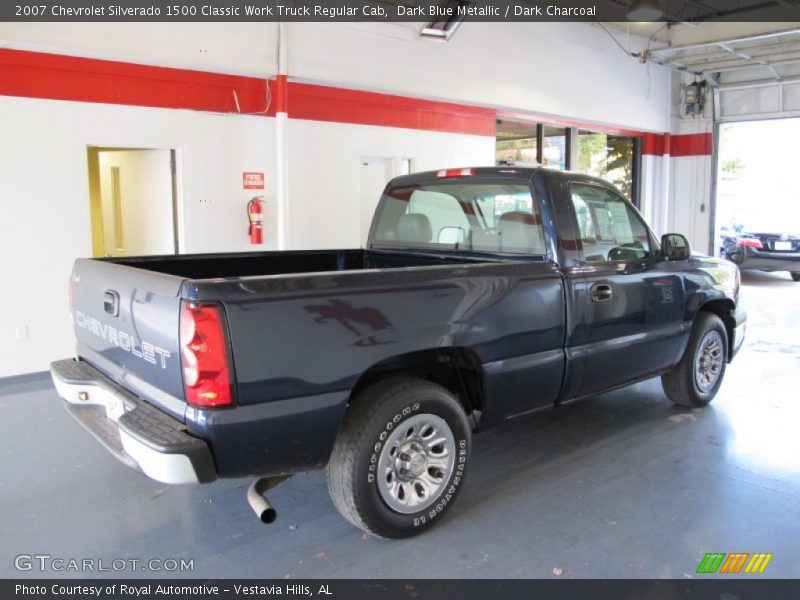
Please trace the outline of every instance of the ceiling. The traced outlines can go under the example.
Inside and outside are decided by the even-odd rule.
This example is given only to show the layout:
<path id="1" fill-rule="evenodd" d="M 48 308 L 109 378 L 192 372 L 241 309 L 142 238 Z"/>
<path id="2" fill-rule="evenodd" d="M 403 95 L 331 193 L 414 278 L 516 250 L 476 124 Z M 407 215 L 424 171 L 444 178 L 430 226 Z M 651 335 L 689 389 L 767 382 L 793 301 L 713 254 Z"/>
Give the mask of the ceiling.
<path id="1" fill-rule="evenodd" d="M 800 0 L 658 0 L 664 13 L 661 21 L 675 23 L 721 21 L 725 20 L 774 22 L 787 20 L 800 10 Z M 625 21 L 631 0 L 597 0 L 598 19 L 608 21 Z"/>
<path id="2" fill-rule="evenodd" d="M 599 22 L 584 24 L 588 27 L 604 27 L 626 53 L 635 54 L 645 47 L 649 61 L 677 70 L 714 76 L 777 80 L 800 72 L 800 0 L 660 0 L 665 16 L 663 20 L 651 23 L 627 22 L 625 16 L 632 0 L 590 0 L 597 5 Z M 43 51 L 67 51 L 81 55 L 217 71 L 259 76 L 273 71 L 276 60 L 274 40 L 268 23 L 143 23 L 104 23 L 102 27 L 85 23 L 38 23 L 0 23 L 0 45 Z M 424 22 L 387 22 L 383 23 L 341 23 L 336 26 L 363 30 L 373 34 L 417 42 Z M 772 22 L 760 20 L 788 9 L 797 14 L 796 22 Z M 412 4 L 444 3 L 452 0 L 370 0 L 376 2 Z M 467 20 L 465 26 L 480 26 L 480 22 Z M 539 4 L 538 0 L 516 0 L 530 4 Z M 478 5 L 482 0 L 468 0 Z"/>
<path id="3" fill-rule="evenodd" d="M 665 14 L 656 22 L 631 22 L 626 19 L 633 0 L 594 0 L 587 2 L 573 0 L 567 4 L 596 6 L 597 16 L 592 25 L 605 28 L 621 49 L 644 62 L 650 61 L 672 69 L 718 79 L 720 75 L 747 71 L 749 76 L 780 81 L 788 75 L 796 74 L 795 64 L 800 68 L 800 0 L 656 0 Z M 445 18 L 417 27 L 422 38 L 445 40 L 456 34 L 460 19 Z M 480 5 L 482 0 L 433 0 L 441 6 L 472 4 Z M 425 0 L 371 0 L 412 5 L 423 4 Z M 521 4 L 541 4 L 533 0 L 522 0 Z"/>
<path id="4" fill-rule="evenodd" d="M 766 33 L 751 34 L 666 47 L 651 51 L 650 60 L 674 69 L 704 75 L 714 76 L 744 71 L 757 72 L 765 79 L 781 80 L 793 71 L 792 67 L 800 64 L 800 27 L 780 28 Z"/>

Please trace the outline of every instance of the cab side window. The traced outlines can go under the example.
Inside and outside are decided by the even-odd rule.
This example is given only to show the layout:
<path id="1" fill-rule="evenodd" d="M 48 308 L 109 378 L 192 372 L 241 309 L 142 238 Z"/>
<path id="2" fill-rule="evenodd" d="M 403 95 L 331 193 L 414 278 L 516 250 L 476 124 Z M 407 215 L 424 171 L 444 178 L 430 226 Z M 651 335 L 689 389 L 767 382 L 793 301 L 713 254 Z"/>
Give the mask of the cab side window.
<path id="1" fill-rule="evenodd" d="M 603 187 L 585 184 L 573 183 L 571 187 L 571 196 L 578 223 L 586 262 L 643 260 L 651 255 L 650 241 L 647 230 L 637 215 L 619 195 Z"/>

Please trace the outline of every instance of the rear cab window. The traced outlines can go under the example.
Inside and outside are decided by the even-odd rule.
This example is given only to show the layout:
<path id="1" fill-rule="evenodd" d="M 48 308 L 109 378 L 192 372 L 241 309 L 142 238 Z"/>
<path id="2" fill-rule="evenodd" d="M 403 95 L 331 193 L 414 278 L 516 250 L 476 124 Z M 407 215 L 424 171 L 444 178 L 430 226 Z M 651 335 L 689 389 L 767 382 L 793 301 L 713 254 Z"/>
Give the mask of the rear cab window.
<path id="1" fill-rule="evenodd" d="M 546 245 L 540 212 L 527 182 L 483 182 L 462 180 L 398 185 L 388 190 L 382 198 L 373 234 L 372 244 L 376 247 L 394 247 L 456 251 L 472 251 L 539 256 L 546 256 Z"/>

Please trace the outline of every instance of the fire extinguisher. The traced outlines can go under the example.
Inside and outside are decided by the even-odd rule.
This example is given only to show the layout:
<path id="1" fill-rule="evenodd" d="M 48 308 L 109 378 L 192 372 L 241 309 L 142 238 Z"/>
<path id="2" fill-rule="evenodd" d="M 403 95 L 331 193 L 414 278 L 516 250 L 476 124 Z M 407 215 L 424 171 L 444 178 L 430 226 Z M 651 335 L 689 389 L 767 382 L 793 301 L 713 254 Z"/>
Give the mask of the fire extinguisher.
<path id="1" fill-rule="evenodd" d="M 249 223 L 249 234 L 251 244 L 263 244 L 263 196 L 258 196 L 251 199 L 247 205 L 247 212 Z"/>

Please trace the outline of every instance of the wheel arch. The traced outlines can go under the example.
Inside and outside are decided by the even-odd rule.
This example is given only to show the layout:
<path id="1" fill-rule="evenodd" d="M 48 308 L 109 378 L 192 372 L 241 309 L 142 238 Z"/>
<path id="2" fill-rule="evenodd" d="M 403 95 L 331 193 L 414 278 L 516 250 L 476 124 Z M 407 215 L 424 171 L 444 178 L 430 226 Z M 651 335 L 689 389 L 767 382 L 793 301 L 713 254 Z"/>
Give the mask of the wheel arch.
<path id="1" fill-rule="evenodd" d="M 706 312 L 714 314 L 721 319 L 726 329 L 727 343 L 728 362 L 731 360 L 733 352 L 732 344 L 735 321 L 733 315 L 736 309 L 735 303 L 729 298 L 717 298 L 708 300 L 700 306 L 697 313 Z"/>
<path id="2" fill-rule="evenodd" d="M 369 386 L 387 378 L 397 376 L 407 376 L 416 377 L 441 385 L 450 391 L 464 408 L 466 414 L 477 418 L 485 409 L 485 378 L 482 365 L 476 353 L 468 348 L 462 347 L 444 347 L 422 350 L 386 358 L 367 369 L 359 378 L 350 393 L 349 404 L 353 403 L 361 392 Z"/>

